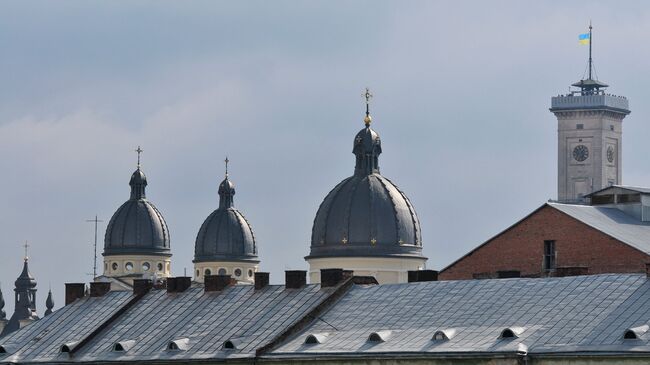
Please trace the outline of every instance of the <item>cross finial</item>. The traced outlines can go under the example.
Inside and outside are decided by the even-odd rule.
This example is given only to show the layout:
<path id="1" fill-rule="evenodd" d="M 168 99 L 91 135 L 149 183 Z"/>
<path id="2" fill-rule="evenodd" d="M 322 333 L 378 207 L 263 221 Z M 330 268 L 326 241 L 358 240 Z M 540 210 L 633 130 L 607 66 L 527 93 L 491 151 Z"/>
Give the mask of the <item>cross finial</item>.
<path id="1" fill-rule="evenodd" d="M 228 157 L 226 155 L 225 161 L 224 159 L 225 165 L 225 177 L 228 178 L 228 165 L 230 161 Z"/>
<path id="2" fill-rule="evenodd" d="M 30 247 L 30 244 L 29 246 L 28 241 L 25 241 L 24 245 L 23 245 L 25 253 L 24 258 L 25 262 L 26 261 L 29 259 L 28 254 L 28 247 Z"/>
<path id="3" fill-rule="evenodd" d="M 372 120 L 370 116 L 369 109 L 370 100 L 373 96 L 374 95 L 370 92 L 369 88 L 365 88 L 365 92 L 361 95 L 365 98 L 366 106 L 366 116 L 364 119 L 366 126 L 368 126 Z"/>
<path id="4" fill-rule="evenodd" d="M 139 145 L 138 148 L 134 151 L 137 152 L 138 157 L 137 158 L 137 168 L 139 169 L 141 165 L 140 164 L 140 160 L 141 154 L 143 151 Z"/>

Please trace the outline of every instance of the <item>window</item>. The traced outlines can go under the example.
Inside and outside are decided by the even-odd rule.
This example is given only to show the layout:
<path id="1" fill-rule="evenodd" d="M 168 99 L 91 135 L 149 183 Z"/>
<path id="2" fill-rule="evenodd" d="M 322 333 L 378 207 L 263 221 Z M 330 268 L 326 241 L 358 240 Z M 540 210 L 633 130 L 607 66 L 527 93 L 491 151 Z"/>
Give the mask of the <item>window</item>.
<path id="1" fill-rule="evenodd" d="M 149 271 L 151 267 L 150 263 L 148 262 L 144 262 L 142 265 L 143 272 L 144 271 Z"/>
<path id="2" fill-rule="evenodd" d="M 218 271 L 218 274 L 221 275 L 226 275 L 227 273 L 226 269 L 222 268 L 221 267 Z"/>
<path id="3" fill-rule="evenodd" d="M 242 270 L 238 268 L 234 270 L 234 273 L 236 277 L 241 277 L 242 273 Z"/>
<path id="4" fill-rule="evenodd" d="M 543 267 L 544 271 L 554 271 L 556 267 L 556 255 L 555 240 L 544 240 L 544 246 Z"/>
<path id="5" fill-rule="evenodd" d="M 118 268 L 118 264 L 114 262 L 111 264 L 112 271 L 113 270 L 117 270 Z"/>
<path id="6" fill-rule="evenodd" d="M 158 271 L 163 271 L 163 265 L 162 263 L 158 263 L 157 265 Z"/>
<path id="7" fill-rule="evenodd" d="M 580 129 L 579 130 L 584 128 L 584 125 L 582 124 L 577 124 L 576 127 L 576 129 Z"/>
<path id="8" fill-rule="evenodd" d="M 209 276 L 211 275 L 211 271 L 208 267 L 208 269 L 205 269 L 205 276 Z"/>
<path id="9" fill-rule="evenodd" d="M 254 274 L 252 269 L 249 269 L 248 272 L 248 276 L 249 278 L 253 277 L 253 273 Z"/>
<path id="10" fill-rule="evenodd" d="M 126 270 L 128 271 L 132 271 L 134 267 L 133 264 L 134 263 L 129 262 L 128 261 L 125 265 Z"/>

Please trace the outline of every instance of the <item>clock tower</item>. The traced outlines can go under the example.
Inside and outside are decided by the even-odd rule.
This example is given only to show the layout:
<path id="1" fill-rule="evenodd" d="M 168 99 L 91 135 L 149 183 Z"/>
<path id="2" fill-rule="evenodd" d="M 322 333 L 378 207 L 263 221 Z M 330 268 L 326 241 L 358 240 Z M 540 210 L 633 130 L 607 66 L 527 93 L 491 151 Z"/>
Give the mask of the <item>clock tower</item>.
<path id="1" fill-rule="evenodd" d="M 594 191 L 613 185 L 622 184 L 622 120 L 630 113 L 628 101 L 625 97 L 609 94 L 604 91 L 608 85 L 592 77 L 591 38 L 591 25 L 589 34 L 581 36 L 583 43 L 585 37 L 589 42 L 589 70 L 588 77 L 571 85 L 578 88 L 565 95 L 560 95 L 552 98 L 550 111 L 554 113 L 558 121 L 558 198 L 559 202 L 576 203 L 584 202 L 584 196 Z"/>

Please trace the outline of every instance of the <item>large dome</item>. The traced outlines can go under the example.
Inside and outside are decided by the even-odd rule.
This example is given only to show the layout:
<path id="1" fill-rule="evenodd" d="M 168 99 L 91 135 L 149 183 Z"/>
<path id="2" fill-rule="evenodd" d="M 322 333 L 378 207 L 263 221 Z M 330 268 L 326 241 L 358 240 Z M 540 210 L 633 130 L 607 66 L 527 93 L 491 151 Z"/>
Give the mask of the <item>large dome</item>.
<path id="1" fill-rule="evenodd" d="M 259 262 L 254 235 L 250 225 L 241 212 L 234 208 L 233 199 L 235 193 L 234 184 L 226 177 L 219 186 L 219 193 L 220 199 L 219 208 L 212 212 L 203 223 L 198 233 L 195 244 L 195 256 L 193 262 L 230 261 L 238 261 Z"/>
<path id="2" fill-rule="evenodd" d="M 370 118 L 367 114 L 365 127 L 354 137 L 353 152 L 356 157 L 355 174 L 342 181 L 329 193 L 321 204 L 315 218 L 312 233 L 310 258 L 329 257 L 367 257 L 378 256 L 393 257 L 397 256 L 414 257 L 422 257 L 422 245 L 420 225 L 416 212 L 406 195 L 394 184 L 379 173 L 378 157 L 381 153 L 381 141 L 378 134 L 370 127 Z"/>
<path id="3" fill-rule="evenodd" d="M 163 217 L 156 207 L 146 199 L 145 190 L 147 183 L 146 177 L 139 167 L 131 176 L 129 184 L 131 188 L 131 194 L 130 199 L 120 206 L 111 219 L 108 225 L 105 236 L 104 255 L 135 254 L 171 256 L 170 247 L 170 240 L 167 225 Z"/>

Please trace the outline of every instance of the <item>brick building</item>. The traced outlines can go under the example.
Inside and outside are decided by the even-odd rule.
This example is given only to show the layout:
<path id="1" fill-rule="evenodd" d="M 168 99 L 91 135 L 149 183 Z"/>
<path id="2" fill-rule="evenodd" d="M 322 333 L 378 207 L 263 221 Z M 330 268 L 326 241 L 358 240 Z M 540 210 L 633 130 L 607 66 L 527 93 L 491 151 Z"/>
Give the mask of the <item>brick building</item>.
<path id="1" fill-rule="evenodd" d="M 441 280 L 449 280 L 521 276 L 528 277 L 559 276 L 581 274 L 624 273 L 645 272 L 645 263 L 650 262 L 650 189 L 621 186 L 612 186 L 588 195 L 588 205 L 568 204 L 548 202 L 524 218 L 440 271 Z"/>

